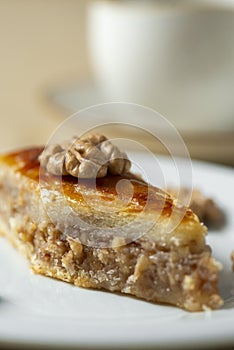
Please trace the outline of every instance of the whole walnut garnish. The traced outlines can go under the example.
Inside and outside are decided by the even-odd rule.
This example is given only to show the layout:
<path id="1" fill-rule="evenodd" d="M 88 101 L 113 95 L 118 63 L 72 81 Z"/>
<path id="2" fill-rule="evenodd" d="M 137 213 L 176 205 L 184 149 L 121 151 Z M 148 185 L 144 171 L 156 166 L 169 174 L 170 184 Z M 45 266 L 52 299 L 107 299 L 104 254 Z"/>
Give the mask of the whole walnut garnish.
<path id="1" fill-rule="evenodd" d="M 119 175 L 128 172 L 131 166 L 131 164 L 126 154 L 120 151 L 117 146 L 116 146 L 103 135 L 96 134 L 92 134 L 84 138 L 75 137 L 71 141 L 58 145 L 48 145 L 39 158 L 42 167 L 43 167 L 50 173 L 54 175 L 71 175 L 78 178 L 98 178 L 106 176 L 108 172 L 114 175 Z"/>

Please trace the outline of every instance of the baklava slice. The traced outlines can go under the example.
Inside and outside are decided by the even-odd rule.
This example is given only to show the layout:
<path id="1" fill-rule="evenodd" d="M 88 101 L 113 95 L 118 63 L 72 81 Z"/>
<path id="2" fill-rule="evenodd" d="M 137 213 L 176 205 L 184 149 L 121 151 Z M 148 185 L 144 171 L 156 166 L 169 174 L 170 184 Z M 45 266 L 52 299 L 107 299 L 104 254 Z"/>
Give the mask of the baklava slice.
<path id="1" fill-rule="evenodd" d="M 108 159 L 108 164 L 97 169 L 95 178 L 93 165 L 97 160 L 97 155 L 89 144 L 81 147 L 76 146 L 70 153 L 58 145 L 47 152 L 40 148 L 33 148 L 0 156 L 0 217 L 1 231 L 8 240 L 29 259 L 33 272 L 56 278 L 83 287 L 126 293 L 151 302 L 171 304 L 192 311 L 215 309 L 223 305 L 218 290 L 218 271 L 220 266 L 211 255 L 211 249 L 205 242 L 206 228 L 192 211 L 179 205 L 170 195 L 159 189 L 149 185 L 129 171 L 129 161 L 122 162 L 113 160 L 121 155 L 107 142 L 103 147 L 99 147 L 98 151 L 113 153 Z M 107 139 L 101 139 L 101 145 Z"/>

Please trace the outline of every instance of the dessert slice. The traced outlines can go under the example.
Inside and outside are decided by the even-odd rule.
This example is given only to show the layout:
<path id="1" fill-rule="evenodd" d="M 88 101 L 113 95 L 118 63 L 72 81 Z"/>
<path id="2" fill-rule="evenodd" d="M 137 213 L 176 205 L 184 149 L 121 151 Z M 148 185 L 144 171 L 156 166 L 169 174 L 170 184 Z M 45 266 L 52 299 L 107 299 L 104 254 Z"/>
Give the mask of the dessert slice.
<path id="1" fill-rule="evenodd" d="M 92 150 L 85 145 L 83 151 L 78 147 L 67 155 L 61 147 L 43 154 L 40 148 L 27 149 L 14 153 L 2 155 L 0 159 L 0 219 L 1 231 L 29 260 L 33 271 L 83 287 L 126 293 L 149 301 L 172 304 L 191 311 L 219 308 L 223 303 L 217 289 L 219 265 L 211 255 L 211 251 L 205 241 L 206 229 L 191 210 L 176 205 L 172 197 L 155 187 L 149 185 L 129 172 L 129 161 L 116 163 L 110 156 L 107 167 L 98 172 L 98 179 L 87 178 L 87 169 L 82 168 L 82 163 L 88 161 L 87 166 L 92 168 L 93 163 L 98 162 Z M 183 213 L 182 221 L 176 226 L 176 219 Z"/>

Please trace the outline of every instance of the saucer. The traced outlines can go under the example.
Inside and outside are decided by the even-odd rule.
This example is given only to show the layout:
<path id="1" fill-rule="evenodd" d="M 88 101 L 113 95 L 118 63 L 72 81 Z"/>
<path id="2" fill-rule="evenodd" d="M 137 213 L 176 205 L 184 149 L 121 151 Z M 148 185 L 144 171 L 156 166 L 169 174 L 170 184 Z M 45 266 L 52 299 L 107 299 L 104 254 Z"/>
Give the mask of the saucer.
<path id="1" fill-rule="evenodd" d="M 233 117 L 233 122 L 222 126 L 222 128 L 209 125 L 203 123 L 194 130 L 188 123 L 184 125 L 183 129 L 179 128 L 178 129 L 186 144 L 192 158 L 215 162 L 230 165 L 234 165 L 234 115 Z M 107 98 L 93 81 L 88 80 L 81 83 L 64 86 L 56 88 L 49 93 L 49 100 L 54 104 L 71 114 L 71 115 L 83 109 L 99 104 L 114 102 L 133 102 L 131 101 L 111 101 Z M 155 152 L 164 153 L 157 147 L 150 145 L 150 148 Z M 147 128 L 153 127 L 153 120 L 151 121 L 147 120 Z"/>

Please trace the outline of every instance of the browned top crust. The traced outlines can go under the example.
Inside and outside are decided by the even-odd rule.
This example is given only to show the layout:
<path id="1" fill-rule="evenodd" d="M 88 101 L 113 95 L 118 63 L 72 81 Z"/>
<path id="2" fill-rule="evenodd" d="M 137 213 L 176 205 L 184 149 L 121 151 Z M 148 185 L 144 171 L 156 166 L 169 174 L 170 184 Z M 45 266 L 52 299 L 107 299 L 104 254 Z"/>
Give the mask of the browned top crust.
<path id="1" fill-rule="evenodd" d="M 175 204 L 172 196 L 156 187 L 149 185 L 134 175 L 130 173 L 119 176 L 109 174 L 103 178 L 97 178 L 95 184 L 95 189 L 98 193 L 101 200 L 111 203 L 117 195 L 116 186 L 120 180 L 130 180 L 133 187 L 133 191 L 131 200 L 127 206 L 127 211 L 132 212 L 139 212 L 143 210 L 147 204 L 148 210 L 161 210 L 161 217 L 169 217 Z M 0 162 L 10 165 L 16 171 L 34 181 L 39 183 L 40 176 L 45 181 L 51 184 L 55 184 L 59 181 L 60 177 L 55 176 L 48 173 L 41 167 L 38 159 L 43 150 L 42 146 L 33 148 L 25 149 L 19 151 L 0 156 Z M 89 179 L 79 179 L 79 184 L 77 179 L 71 176 L 64 176 L 62 179 L 62 183 L 64 194 L 73 201 L 75 200 L 80 202 L 82 198 L 81 192 L 92 189 L 93 181 Z M 185 223 L 192 220 L 196 225 L 199 221 L 197 217 L 190 209 L 186 209 L 183 218 L 182 222 Z"/>

